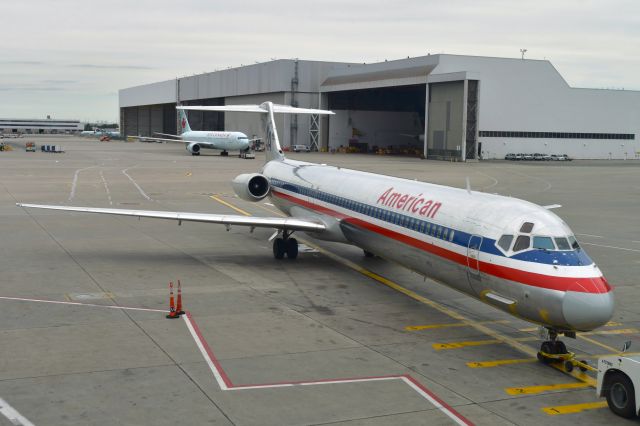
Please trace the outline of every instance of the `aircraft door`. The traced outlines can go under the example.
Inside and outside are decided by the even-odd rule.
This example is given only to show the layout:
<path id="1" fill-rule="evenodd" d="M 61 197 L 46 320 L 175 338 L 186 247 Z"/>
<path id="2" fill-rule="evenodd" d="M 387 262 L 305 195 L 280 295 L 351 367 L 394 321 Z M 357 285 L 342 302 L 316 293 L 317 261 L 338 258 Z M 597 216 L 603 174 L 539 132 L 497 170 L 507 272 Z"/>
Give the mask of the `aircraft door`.
<path id="1" fill-rule="evenodd" d="M 468 271 L 470 275 L 476 277 L 476 279 L 480 279 L 480 249 L 482 241 L 482 237 L 477 235 L 472 235 L 470 239 L 468 244 L 467 255 L 467 259 Z"/>

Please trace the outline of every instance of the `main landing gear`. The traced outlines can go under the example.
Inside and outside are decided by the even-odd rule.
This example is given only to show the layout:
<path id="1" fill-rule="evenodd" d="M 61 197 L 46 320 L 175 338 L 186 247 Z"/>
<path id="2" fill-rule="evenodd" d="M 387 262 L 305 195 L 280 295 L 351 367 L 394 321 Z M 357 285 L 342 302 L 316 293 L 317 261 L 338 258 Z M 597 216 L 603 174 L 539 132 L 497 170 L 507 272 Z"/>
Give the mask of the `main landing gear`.
<path id="1" fill-rule="evenodd" d="M 537 356 L 538 360 L 544 364 L 551 364 L 555 362 L 561 362 L 566 372 L 572 372 L 576 366 L 582 371 L 593 370 L 593 367 L 589 366 L 586 360 L 576 360 L 576 354 L 568 351 L 565 344 L 562 341 L 558 340 L 558 331 L 550 329 L 548 331 L 549 339 L 543 342 Z M 566 336 L 571 334 L 565 333 Z M 574 333 L 572 337 L 576 337 Z"/>
<path id="2" fill-rule="evenodd" d="M 282 237 L 278 237 L 273 240 L 273 254 L 276 259 L 283 259 L 285 255 L 290 259 L 296 259 L 298 255 L 298 243 L 296 239 L 291 237 L 292 232 L 283 231 Z"/>
<path id="3" fill-rule="evenodd" d="M 223 150 L 220 154 L 220 156 L 225 156 L 225 157 L 229 155 L 229 153 L 225 150 Z"/>

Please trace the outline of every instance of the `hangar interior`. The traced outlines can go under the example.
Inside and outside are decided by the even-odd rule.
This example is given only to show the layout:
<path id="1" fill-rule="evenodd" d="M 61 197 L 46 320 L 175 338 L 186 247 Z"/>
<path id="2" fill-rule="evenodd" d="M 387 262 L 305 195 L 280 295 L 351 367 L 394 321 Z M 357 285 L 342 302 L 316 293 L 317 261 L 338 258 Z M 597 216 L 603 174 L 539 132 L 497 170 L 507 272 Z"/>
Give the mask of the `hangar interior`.
<path id="1" fill-rule="evenodd" d="M 640 131 L 640 92 L 571 88 L 549 61 L 448 55 L 441 54 L 368 64 L 291 60 L 279 60 L 124 89 L 119 92 L 121 128 L 125 135 L 150 135 L 156 132 L 176 134 L 176 105 L 217 105 L 258 104 L 265 101 L 303 107 L 332 109 L 336 114 L 330 117 L 281 115 L 275 118 L 283 148 L 302 143 L 318 150 L 417 155 L 427 158 L 460 161 L 500 158 L 511 152 L 565 154 L 575 158 L 640 158 L 640 145 L 636 136 Z M 252 114 L 203 112 L 190 111 L 189 116 L 191 128 L 198 130 L 240 130 L 253 138 L 262 135 L 261 117 Z"/>

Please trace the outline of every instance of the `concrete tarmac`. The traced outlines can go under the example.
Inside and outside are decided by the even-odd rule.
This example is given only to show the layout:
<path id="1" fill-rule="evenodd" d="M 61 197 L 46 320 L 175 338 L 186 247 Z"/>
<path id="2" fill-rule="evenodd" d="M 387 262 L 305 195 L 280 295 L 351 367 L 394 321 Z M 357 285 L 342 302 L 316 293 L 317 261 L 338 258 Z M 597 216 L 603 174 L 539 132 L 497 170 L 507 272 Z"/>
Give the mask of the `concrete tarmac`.
<path id="1" fill-rule="evenodd" d="M 0 424 L 71 425 L 171 425 L 178 424 L 257 425 L 451 425 L 454 420 L 403 380 L 376 380 L 315 384 L 326 380 L 408 375 L 467 420 L 477 425 L 623 424 L 584 381 L 539 363 L 512 342 L 534 351 L 540 346 L 533 326 L 379 258 L 365 258 L 358 248 L 309 239 L 296 261 L 273 259 L 269 237 L 273 230 L 232 227 L 228 233 L 223 226 L 143 219 L 16 208 L 16 202 L 235 214 L 240 214 L 211 196 L 254 215 L 275 216 L 267 200 L 251 204 L 235 197 L 229 183 L 237 174 L 259 170 L 263 159 L 245 160 L 209 152 L 193 158 L 181 145 L 107 142 L 71 137 L 28 137 L 4 141 L 15 149 L 0 155 Z M 627 339 L 633 342 L 631 351 L 640 352 L 640 283 L 640 161 L 507 162 L 451 163 L 387 156 L 304 153 L 288 155 L 294 158 L 461 187 L 469 176 L 472 189 L 522 198 L 542 205 L 562 204 L 556 212 L 572 227 L 581 243 L 616 288 L 616 310 L 611 324 L 577 339 L 563 339 L 569 348 L 593 364 L 597 356 L 618 350 Z M 168 303 L 168 282 L 182 280 L 185 308 L 191 313 L 222 372 L 235 385 L 305 382 L 303 386 L 223 390 L 184 321 L 164 319 Z M 62 145 L 66 153 L 24 152 L 25 141 Z M 116 305 L 150 310 L 126 310 L 100 307 Z M 392 281 L 385 286 L 376 276 Z M 34 300 L 65 302 L 55 305 Z M 509 342 L 495 342 L 495 334 Z"/>

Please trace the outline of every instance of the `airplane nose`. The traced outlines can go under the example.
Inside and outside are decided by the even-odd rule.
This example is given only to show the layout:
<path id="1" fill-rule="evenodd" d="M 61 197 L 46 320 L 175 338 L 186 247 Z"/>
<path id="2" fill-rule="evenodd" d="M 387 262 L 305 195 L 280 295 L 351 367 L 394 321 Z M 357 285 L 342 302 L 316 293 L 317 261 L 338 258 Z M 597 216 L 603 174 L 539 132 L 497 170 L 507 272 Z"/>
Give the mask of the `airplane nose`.
<path id="1" fill-rule="evenodd" d="M 614 304 L 614 298 L 611 290 L 603 293 L 594 293 L 567 291 L 564 296 L 562 308 L 565 321 L 574 329 L 580 331 L 589 331 L 605 324 L 610 320 L 613 314 Z"/>

